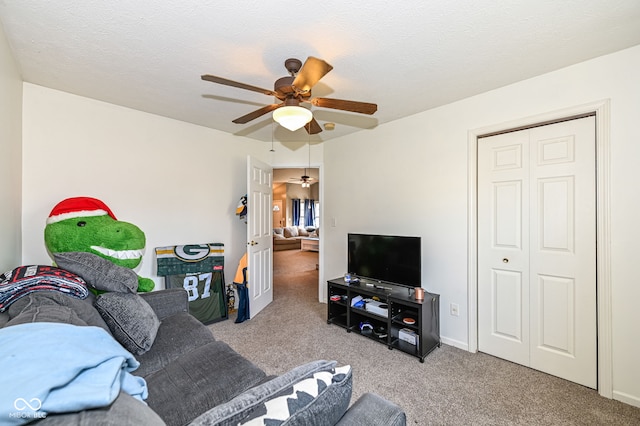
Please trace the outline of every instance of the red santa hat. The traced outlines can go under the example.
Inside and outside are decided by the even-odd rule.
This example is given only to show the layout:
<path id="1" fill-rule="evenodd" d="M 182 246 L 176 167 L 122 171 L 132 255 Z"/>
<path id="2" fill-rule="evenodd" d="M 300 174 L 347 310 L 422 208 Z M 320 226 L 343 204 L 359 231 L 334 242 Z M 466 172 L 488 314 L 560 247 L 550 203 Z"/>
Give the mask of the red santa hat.
<path id="1" fill-rule="evenodd" d="M 106 204 L 97 199 L 89 197 L 72 197 L 64 200 L 58 203 L 52 210 L 48 218 L 46 223 L 50 224 L 69 219 L 83 217 L 91 217 L 108 215 L 115 220 L 117 220 L 115 216 Z"/>

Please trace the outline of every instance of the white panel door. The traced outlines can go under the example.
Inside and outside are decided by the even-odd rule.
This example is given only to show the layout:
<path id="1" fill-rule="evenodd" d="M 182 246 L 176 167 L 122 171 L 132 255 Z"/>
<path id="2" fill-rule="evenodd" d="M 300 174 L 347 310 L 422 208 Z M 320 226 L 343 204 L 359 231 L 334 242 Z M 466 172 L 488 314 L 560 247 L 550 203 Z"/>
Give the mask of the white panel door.
<path id="1" fill-rule="evenodd" d="M 595 116 L 530 129 L 531 163 L 531 221 L 530 225 L 531 245 L 530 255 L 531 311 L 531 367 L 592 388 L 597 388 L 596 234 L 596 217 Z"/>
<path id="2" fill-rule="evenodd" d="M 597 387 L 596 298 L 596 273 L 595 118 L 588 117 L 481 139 L 478 145 L 478 330 L 480 350 L 593 388 Z"/>
<path id="3" fill-rule="evenodd" d="M 496 136 L 480 141 L 478 145 L 478 298 L 479 350 L 519 364 L 528 365 L 530 349 L 529 344 L 529 234 L 527 229 L 529 221 L 528 199 L 529 195 L 528 177 L 529 173 L 528 133 L 516 132 Z"/>
<path id="4" fill-rule="evenodd" d="M 247 244 L 249 303 L 251 317 L 253 317 L 268 305 L 273 299 L 272 236 L 271 238 L 272 222 L 272 184 L 273 174 L 272 167 L 249 156 L 247 163 L 248 210 L 247 215 Z"/>

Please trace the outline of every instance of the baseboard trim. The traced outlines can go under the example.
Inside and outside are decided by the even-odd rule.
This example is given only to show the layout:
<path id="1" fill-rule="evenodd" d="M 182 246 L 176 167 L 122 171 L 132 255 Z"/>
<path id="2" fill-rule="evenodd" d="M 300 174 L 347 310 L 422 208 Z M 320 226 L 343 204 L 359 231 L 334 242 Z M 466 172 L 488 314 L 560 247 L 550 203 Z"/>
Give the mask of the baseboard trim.
<path id="1" fill-rule="evenodd" d="M 633 406 L 638 407 L 640 408 L 640 397 L 633 396 L 622 392 L 616 391 L 614 389 L 613 394 L 613 399 Z"/>
<path id="2" fill-rule="evenodd" d="M 441 337 L 441 343 L 461 349 L 467 352 L 469 347 L 466 343 L 452 339 L 445 337 Z"/>

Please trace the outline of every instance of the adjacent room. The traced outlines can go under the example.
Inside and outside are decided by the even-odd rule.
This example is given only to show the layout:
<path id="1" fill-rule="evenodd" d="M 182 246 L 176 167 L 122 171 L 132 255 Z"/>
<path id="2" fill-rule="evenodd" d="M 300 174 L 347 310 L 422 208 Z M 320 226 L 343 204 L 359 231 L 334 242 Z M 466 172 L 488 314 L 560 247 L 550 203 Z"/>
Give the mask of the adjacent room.
<path id="1" fill-rule="evenodd" d="M 291 168 L 273 169 L 273 261 L 274 285 L 277 285 L 279 277 L 283 274 L 293 273 L 297 271 L 317 270 L 319 265 L 320 225 L 320 209 L 321 201 L 319 197 L 320 190 L 319 168 Z"/>
<path id="2" fill-rule="evenodd" d="M 636 245 L 640 238 L 636 125 L 640 111 L 640 2 L 590 0 L 499 2 L 353 2 L 148 2 L 48 2 L 9 0 L 0 2 L 0 196 L 0 330 L 0 361 L 9 366 L 22 359 L 35 368 L 6 371 L 13 386 L 0 389 L 0 424 L 146 424 L 150 425 L 307 424 L 322 418 L 330 425 L 533 424 L 640 424 L 640 351 Z M 105 380 L 88 391 L 76 374 L 79 362 Z M 82 400 L 52 392 L 52 369 L 68 378 L 68 390 Z M 215 294 L 215 321 L 200 320 L 195 309 L 211 318 L 212 310 L 195 304 Z M 181 276 L 174 287 L 159 265 Z M 204 273 L 193 268 L 200 261 L 209 266 Z"/>

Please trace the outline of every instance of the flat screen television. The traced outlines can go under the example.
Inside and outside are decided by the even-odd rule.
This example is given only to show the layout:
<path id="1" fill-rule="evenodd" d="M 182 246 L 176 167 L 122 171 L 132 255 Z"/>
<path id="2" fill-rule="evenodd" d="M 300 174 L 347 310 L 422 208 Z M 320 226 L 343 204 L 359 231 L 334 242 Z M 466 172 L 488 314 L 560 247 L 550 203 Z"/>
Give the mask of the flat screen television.
<path id="1" fill-rule="evenodd" d="M 366 234 L 348 233 L 348 271 L 360 278 L 386 282 L 408 287 L 421 287 L 421 237 L 403 236 L 375 235 Z"/>

